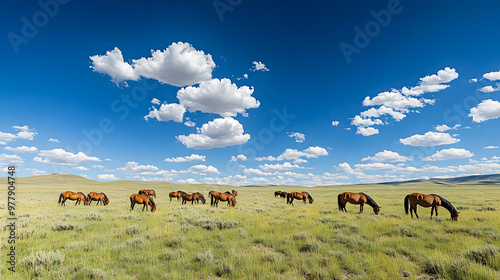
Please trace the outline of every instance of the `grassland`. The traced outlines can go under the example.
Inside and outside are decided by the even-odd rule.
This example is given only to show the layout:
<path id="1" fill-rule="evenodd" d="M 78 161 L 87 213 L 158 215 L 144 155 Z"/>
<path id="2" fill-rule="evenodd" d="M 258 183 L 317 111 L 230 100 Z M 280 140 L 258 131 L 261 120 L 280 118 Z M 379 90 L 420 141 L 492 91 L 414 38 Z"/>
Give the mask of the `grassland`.
<path id="1" fill-rule="evenodd" d="M 41 177 L 19 178 L 17 183 L 18 221 L 16 249 L 17 258 L 16 273 L 12 274 L 6 270 L 7 230 L 5 226 L 0 227 L 2 250 L 0 278 L 6 279 L 236 279 L 500 279 L 500 185 L 438 185 L 419 182 L 399 185 L 369 185 L 306 187 L 239 187 L 208 185 L 183 185 L 132 181 L 98 182 L 67 175 L 51 175 Z M 419 208 L 420 220 L 412 219 L 404 213 L 403 199 L 406 194 L 417 191 L 424 193 L 437 193 L 449 200 L 461 211 L 458 222 L 451 222 L 447 211 L 441 207 L 438 218 L 430 219 L 430 209 Z M 182 205 L 177 201 L 169 202 L 168 193 L 179 189 L 189 192 L 200 191 L 206 196 L 209 190 L 224 191 L 234 189 L 238 191 L 236 208 L 228 208 L 221 203 L 218 208 L 202 205 Z M 337 194 L 344 191 L 362 191 L 368 193 L 383 208 L 377 217 L 367 205 L 363 214 L 358 215 L 359 207 L 348 204 L 348 213 L 338 212 L 336 199 Z M 65 190 L 82 191 L 104 191 L 112 202 L 107 206 L 75 206 L 70 200 L 64 208 L 57 205 L 58 195 Z M 143 188 L 156 189 L 158 209 L 155 213 L 140 211 L 141 206 L 130 212 L 129 196 Z M 314 198 L 314 204 L 304 204 L 296 200 L 294 208 L 272 194 L 278 189 L 286 191 L 307 190 Z M 5 207 L 7 194 L 3 190 L 0 199 L 0 207 Z M 1 218 L 6 224 L 7 210 L 1 209 Z"/>

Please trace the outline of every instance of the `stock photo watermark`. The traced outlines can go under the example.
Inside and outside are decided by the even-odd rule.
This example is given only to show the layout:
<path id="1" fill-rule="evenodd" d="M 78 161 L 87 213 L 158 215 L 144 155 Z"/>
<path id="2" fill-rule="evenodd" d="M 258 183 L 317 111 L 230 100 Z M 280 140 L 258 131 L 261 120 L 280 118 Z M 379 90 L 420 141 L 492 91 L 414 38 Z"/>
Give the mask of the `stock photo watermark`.
<path id="1" fill-rule="evenodd" d="M 236 7 L 240 5 L 243 1 L 244 0 L 216 0 L 212 2 L 212 4 L 221 22 L 223 22 L 225 18 L 224 19 L 224 14 L 228 12 L 233 12 Z"/>

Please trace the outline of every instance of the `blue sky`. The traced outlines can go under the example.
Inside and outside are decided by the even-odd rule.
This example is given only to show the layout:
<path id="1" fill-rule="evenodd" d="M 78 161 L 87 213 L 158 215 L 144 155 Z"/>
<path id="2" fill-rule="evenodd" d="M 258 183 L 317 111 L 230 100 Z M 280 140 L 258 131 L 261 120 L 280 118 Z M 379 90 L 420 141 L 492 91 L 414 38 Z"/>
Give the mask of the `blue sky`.
<path id="1" fill-rule="evenodd" d="M 0 169 L 14 163 L 21 176 L 70 173 L 97 180 L 154 180 L 181 183 L 212 183 L 242 185 L 263 184 L 283 184 L 316 185 L 377 182 L 500 172 L 500 64 L 497 1 L 469 3 L 418 1 L 290 1 L 279 3 L 264 1 L 105 1 L 42 1 L 38 2 L 12 1 L 2 3 L 2 59 L 0 92 L 3 106 L 0 115 Z"/>

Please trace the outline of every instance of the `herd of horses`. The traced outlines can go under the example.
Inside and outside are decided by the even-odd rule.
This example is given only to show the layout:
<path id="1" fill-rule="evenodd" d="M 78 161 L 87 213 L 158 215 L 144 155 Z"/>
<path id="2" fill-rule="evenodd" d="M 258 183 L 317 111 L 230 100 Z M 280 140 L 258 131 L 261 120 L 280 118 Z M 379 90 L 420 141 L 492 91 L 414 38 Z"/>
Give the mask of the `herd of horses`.
<path id="1" fill-rule="evenodd" d="M 426 207 L 431 207 L 431 219 L 435 211 L 436 218 L 438 215 L 438 207 L 441 206 L 449 211 L 453 221 L 458 221 L 459 212 L 449 201 L 436 194 L 413 193 L 406 196 L 404 200 L 404 206 L 406 214 L 410 214 L 413 219 L 413 212 L 418 219 L 417 206 Z M 348 203 L 360 206 L 360 215 L 363 211 L 364 205 L 366 204 L 372 207 L 374 213 L 378 215 L 381 208 L 370 196 L 364 193 L 344 192 L 338 195 L 338 204 L 339 210 L 347 212 L 346 205 Z M 92 201 L 96 201 L 98 206 L 100 202 L 105 206 L 109 204 L 109 200 L 105 193 L 90 192 L 87 196 L 81 192 L 66 191 L 60 194 L 58 203 L 64 207 L 66 200 L 76 200 L 75 206 L 80 204 L 82 200 L 85 206 L 90 205 Z M 151 212 L 155 212 L 157 206 L 153 198 L 157 198 L 155 190 L 146 190 L 144 189 L 135 194 L 130 195 L 131 208 L 131 212 L 134 208 L 135 204 L 143 204 L 143 210 L 151 206 Z M 208 194 L 211 200 L 211 206 L 218 207 L 219 200 L 226 202 L 229 207 L 235 207 L 237 193 L 235 190 L 224 192 L 218 192 L 211 190 Z M 201 203 L 205 204 L 207 199 L 199 192 L 189 194 L 183 191 L 169 192 L 170 202 L 174 196 L 178 200 L 182 200 L 182 205 L 190 201 L 192 205 Z M 305 205 L 308 200 L 311 205 L 314 201 L 313 197 L 307 192 L 293 192 L 275 191 L 274 196 L 277 197 L 286 198 L 288 204 L 293 205 L 293 200 L 302 200 Z"/>

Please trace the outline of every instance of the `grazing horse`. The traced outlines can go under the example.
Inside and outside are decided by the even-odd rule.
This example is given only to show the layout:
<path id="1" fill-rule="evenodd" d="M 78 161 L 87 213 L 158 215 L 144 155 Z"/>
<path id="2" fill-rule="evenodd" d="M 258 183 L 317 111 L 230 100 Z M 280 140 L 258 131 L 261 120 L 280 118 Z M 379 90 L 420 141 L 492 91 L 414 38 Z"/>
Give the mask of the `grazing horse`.
<path id="1" fill-rule="evenodd" d="M 459 212 L 456 209 L 451 203 L 442 197 L 438 195 L 434 194 L 429 194 L 413 193 L 406 196 L 404 201 L 404 205 L 406 214 L 408 214 L 408 210 L 410 207 L 410 212 L 413 219 L 413 211 L 418 219 L 419 217 L 417 211 L 417 205 L 424 207 L 431 207 L 431 220 L 434 210 L 435 210 L 437 218 L 438 214 L 438 206 L 442 206 L 449 211 L 451 215 L 451 220 L 458 221 Z"/>
<path id="2" fill-rule="evenodd" d="M 138 194 L 150 196 L 154 196 L 154 198 L 156 198 L 156 194 L 154 190 L 150 190 L 142 189 L 144 190 L 140 190 L 138 193 Z"/>
<path id="3" fill-rule="evenodd" d="M 218 207 L 219 200 L 220 201 L 227 201 L 229 206 L 235 207 L 236 203 L 236 200 L 234 196 L 229 192 L 221 193 L 217 192 L 212 195 L 212 205 Z"/>
<path id="4" fill-rule="evenodd" d="M 61 192 L 58 203 L 65 206 L 65 202 L 67 199 L 72 200 L 76 200 L 75 207 L 78 203 L 79 205 L 81 201 L 84 201 L 84 206 L 90 205 L 89 204 L 88 200 L 84 193 L 80 192 L 77 193 L 69 191 L 67 191 L 62 193 Z"/>
<path id="5" fill-rule="evenodd" d="M 177 200 L 180 200 L 183 194 L 187 194 L 186 193 L 182 191 L 179 191 L 175 192 L 170 192 L 169 194 L 170 200 L 171 202 L 173 197 L 177 197 Z"/>
<path id="6" fill-rule="evenodd" d="M 235 198 L 238 194 L 237 191 L 233 190 L 232 191 L 232 194 Z"/>
<path id="7" fill-rule="evenodd" d="M 197 204 L 199 199 L 200 200 L 201 200 L 203 204 L 206 204 L 206 200 L 203 195 L 204 194 L 202 194 L 199 192 L 195 193 L 197 194 Z"/>
<path id="8" fill-rule="evenodd" d="M 147 206 L 151 206 L 151 212 L 155 212 L 155 211 L 157 207 L 152 197 L 148 196 L 149 195 L 135 194 L 130 195 L 131 207 L 130 211 L 132 211 L 136 203 L 137 204 L 144 204 L 142 211 L 146 208 L 146 212 L 147 210 Z"/>
<path id="9" fill-rule="evenodd" d="M 304 204 L 306 204 L 306 200 L 309 200 L 309 203 L 312 204 L 314 200 L 313 199 L 313 198 L 309 193 L 305 192 L 300 192 L 302 193 L 296 192 L 290 192 L 287 197 L 287 204 L 291 204 L 293 207 L 293 200 L 295 199 L 299 200 L 303 200 Z"/>
<path id="10" fill-rule="evenodd" d="M 286 192 L 281 192 L 280 195 L 281 198 L 287 198 L 288 197 L 288 193 Z"/>
<path id="11" fill-rule="evenodd" d="M 186 204 L 188 200 L 189 201 L 191 201 L 193 205 L 195 201 L 196 202 L 198 203 L 199 200 L 201 200 L 199 193 L 186 194 L 186 193 L 182 195 L 182 204 Z M 203 200 L 201 201 L 204 201 L 204 197 Z"/>
<path id="12" fill-rule="evenodd" d="M 274 196 L 276 197 L 280 197 L 282 193 L 282 191 L 275 191 Z"/>
<path id="13" fill-rule="evenodd" d="M 338 202 L 339 210 L 347 212 L 346 207 L 347 202 L 351 203 L 352 204 L 360 204 L 360 215 L 363 211 L 363 208 L 365 203 L 372 207 L 375 214 L 378 215 L 381 207 L 374 201 L 371 197 L 364 193 L 357 193 L 345 192 L 338 195 Z"/>
<path id="14" fill-rule="evenodd" d="M 102 202 L 102 204 L 106 206 L 109 202 L 109 200 L 107 196 L 103 193 L 90 192 L 88 195 L 89 205 L 90 205 L 92 201 L 97 201 L 97 205 L 100 203 L 98 202 Z"/>

